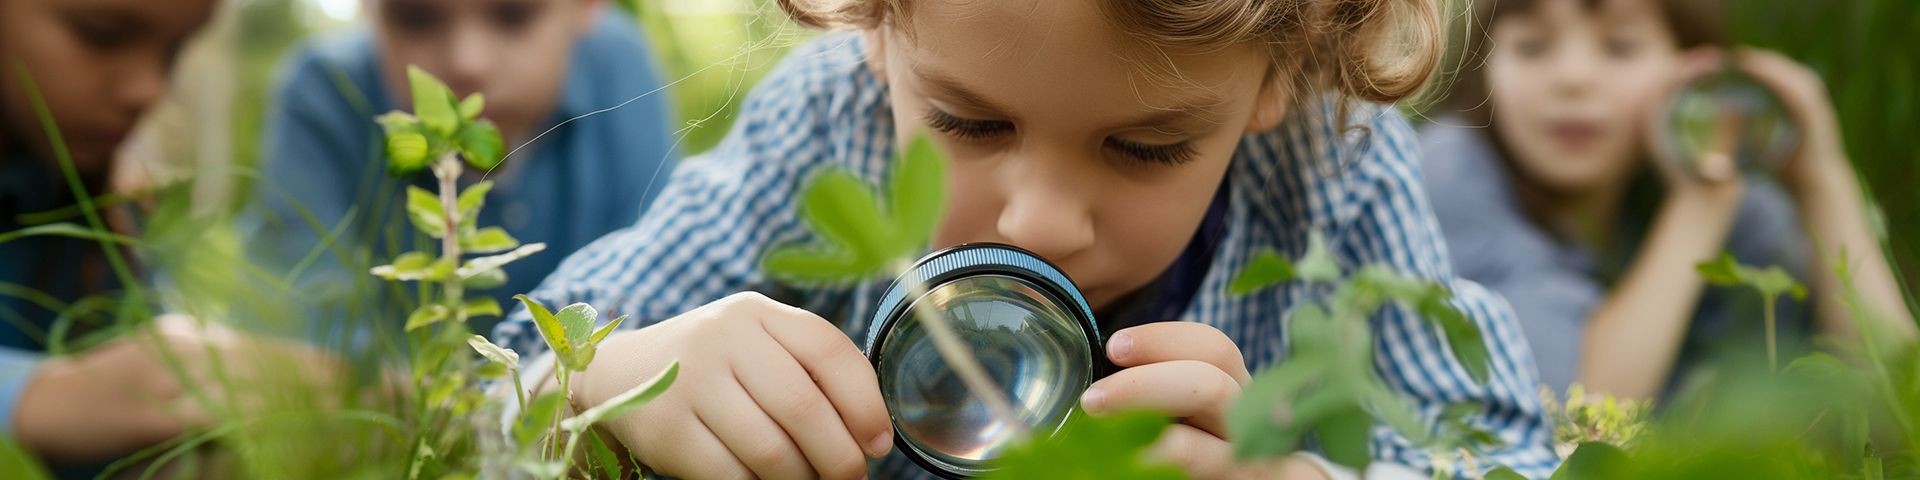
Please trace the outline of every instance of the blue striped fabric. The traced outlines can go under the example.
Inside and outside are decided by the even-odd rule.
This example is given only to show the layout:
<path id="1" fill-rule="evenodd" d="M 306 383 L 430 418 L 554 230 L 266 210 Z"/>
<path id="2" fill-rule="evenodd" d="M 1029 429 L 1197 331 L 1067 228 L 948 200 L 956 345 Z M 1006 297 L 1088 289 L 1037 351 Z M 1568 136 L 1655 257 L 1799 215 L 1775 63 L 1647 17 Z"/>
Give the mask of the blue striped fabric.
<path id="1" fill-rule="evenodd" d="M 1304 252 L 1310 232 L 1322 232 L 1343 265 L 1384 264 L 1420 277 L 1450 282 L 1456 293 L 1455 304 L 1479 323 L 1493 357 L 1490 383 L 1477 386 L 1447 350 L 1443 339 L 1410 311 L 1393 306 L 1370 319 L 1376 333 L 1375 367 L 1391 387 L 1406 393 L 1428 419 L 1453 402 L 1476 402 L 1486 408 L 1470 420 L 1505 442 L 1488 460 L 1542 479 L 1560 462 L 1551 445 L 1551 428 L 1542 413 L 1531 355 L 1506 302 L 1480 286 L 1453 278 L 1443 242 L 1421 186 L 1412 128 L 1390 108 L 1362 105 L 1348 114 L 1365 128 L 1337 128 L 1330 112 L 1299 111 L 1274 131 L 1244 137 L 1229 170 L 1230 193 L 1226 231 L 1201 288 L 1181 319 L 1219 327 L 1235 341 L 1254 370 L 1285 358 L 1288 340 L 1284 329 L 1289 307 L 1327 292 L 1295 283 L 1240 297 L 1226 295 L 1227 284 L 1256 251 L 1267 247 L 1295 255 Z M 736 292 L 754 290 L 837 321 L 852 338 L 865 338 L 865 322 L 885 284 L 830 290 L 796 288 L 775 283 L 759 269 L 759 256 L 775 245 L 812 240 L 794 208 L 798 190 L 812 174 L 836 165 L 879 185 L 894 149 L 892 116 L 883 83 L 860 64 L 861 41 L 853 34 L 826 35 L 798 49 L 750 94 L 732 131 L 716 150 L 682 164 L 639 224 L 608 235 L 569 257 L 532 296 L 550 305 L 585 302 L 635 318 L 623 327 L 639 329 Z M 1423 469 L 1430 465 L 1429 454 L 1383 426 L 1376 429 L 1372 445 L 1376 458 Z M 524 308 L 495 329 L 496 341 L 530 357 L 546 351 Z M 874 478 L 912 478 L 926 475 L 897 453 L 873 465 Z"/>

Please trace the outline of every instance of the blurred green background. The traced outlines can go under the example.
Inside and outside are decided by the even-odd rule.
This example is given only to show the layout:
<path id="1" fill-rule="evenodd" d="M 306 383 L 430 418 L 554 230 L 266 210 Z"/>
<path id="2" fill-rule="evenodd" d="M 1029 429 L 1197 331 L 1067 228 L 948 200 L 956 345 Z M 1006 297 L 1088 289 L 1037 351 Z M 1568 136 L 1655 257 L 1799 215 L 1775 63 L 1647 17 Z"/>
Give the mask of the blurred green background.
<path id="1" fill-rule="evenodd" d="M 1814 68 L 1824 76 L 1842 122 L 1851 157 L 1880 209 L 1875 216 L 1907 286 L 1920 269 L 1920 172 L 1913 164 L 1920 156 L 1910 144 L 1920 130 L 1920 0 L 1726 0 L 1729 27 L 1742 43 L 1780 51 Z M 695 154 L 712 147 L 725 133 L 746 93 L 790 47 L 813 33 L 792 24 L 770 0 L 616 0 L 622 12 L 633 15 L 650 37 L 676 105 L 683 153 Z M 209 125 L 227 125 L 226 131 L 185 136 L 203 144 L 186 150 L 187 163 L 226 162 L 244 168 L 257 163 L 258 122 L 267 103 L 247 100 L 266 98 L 278 56 L 306 34 L 353 27 L 361 19 L 361 0 L 238 0 L 227 5 L 229 12 L 201 44 L 211 58 L 226 54 L 227 68 L 205 69 L 183 75 L 220 75 L 229 77 L 217 82 L 180 82 L 186 85 L 230 85 L 234 98 L 188 107 L 201 119 L 209 108 L 226 107 L 227 122 L 190 122 L 203 130 Z M 246 200 L 230 193 L 246 191 L 237 180 L 198 187 L 232 207 Z M 222 137 L 231 145 L 210 147 L 205 140 Z M 175 96 L 190 98 L 206 97 L 189 91 Z M 1454 8 L 1466 7 L 1465 0 L 1456 0 Z"/>

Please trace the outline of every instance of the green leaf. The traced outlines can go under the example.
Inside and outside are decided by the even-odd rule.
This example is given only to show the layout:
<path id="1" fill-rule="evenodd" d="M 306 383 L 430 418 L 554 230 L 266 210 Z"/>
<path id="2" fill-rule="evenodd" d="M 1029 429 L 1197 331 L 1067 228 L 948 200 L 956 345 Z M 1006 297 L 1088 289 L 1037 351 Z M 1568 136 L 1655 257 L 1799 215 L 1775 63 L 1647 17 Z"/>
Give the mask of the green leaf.
<path id="1" fill-rule="evenodd" d="M 985 479 L 1133 479 L 1150 480 L 1186 478 L 1183 472 L 1173 466 L 1151 461 L 1143 454 L 1170 424 L 1169 418 L 1152 412 L 1135 411 L 1100 417 L 1089 416 L 1077 409 L 1072 411 L 1060 430 L 1052 436 L 1035 436 L 1017 445 L 994 460 L 993 469 Z"/>
<path id="2" fill-rule="evenodd" d="M 627 320 L 628 316 L 623 315 L 614 319 L 606 325 L 595 331 L 589 340 L 591 344 L 598 345 L 608 336 Z"/>
<path id="3" fill-rule="evenodd" d="M 574 344 L 570 342 L 559 320 L 545 306 L 523 294 L 519 294 L 514 297 L 527 307 L 540 334 L 558 358 L 563 359 L 571 357 L 575 349 Z"/>
<path id="4" fill-rule="evenodd" d="M 1696 264 L 1696 271 L 1708 282 L 1715 285 L 1728 286 L 1736 286 L 1741 284 L 1743 279 L 1740 273 L 1741 268 L 1736 259 L 1729 253 L 1723 252 L 1713 260 Z"/>
<path id="5" fill-rule="evenodd" d="M 505 150 L 503 139 L 495 124 L 489 120 L 482 119 L 461 126 L 456 138 L 460 152 L 465 158 L 468 164 L 479 170 L 491 170 L 502 161 Z"/>
<path id="6" fill-rule="evenodd" d="M 1243 459 L 1284 455 L 1298 448 L 1304 430 L 1297 422 L 1293 398 L 1321 374 L 1321 369 L 1314 367 L 1325 363 L 1302 358 L 1297 354 L 1287 362 L 1276 365 L 1256 375 L 1228 408 L 1225 418 L 1236 458 Z"/>
<path id="7" fill-rule="evenodd" d="M 1549 479 L 1554 480 L 1576 480 L 1628 478 L 1626 474 L 1630 465 L 1629 459 L 1624 452 L 1613 446 L 1602 442 L 1586 442 L 1578 445 L 1573 453 L 1569 455 L 1563 464 Z"/>
<path id="8" fill-rule="evenodd" d="M 606 443 L 597 432 L 585 432 L 587 436 L 588 451 L 593 462 L 598 468 L 601 479 L 625 479 L 625 469 L 618 456 Z"/>
<path id="9" fill-rule="evenodd" d="M 1248 265 L 1244 267 L 1231 283 L 1228 289 L 1230 294 L 1236 296 L 1243 296 L 1265 288 L 1291 281 L 1294 275 L 1293 264 L 1274 250 L 1266 249 L 1259 252 Z"/>
<path id="10" fill-rule="evenodd" d="M 406 130 L 386 133 L 385 151 L 390 161 L 388 168 L 389 172 L 395 175 L 403 175 L 411 173 L 427 166 L 431 157 L 430 141 L 420 132 L 412 130 Z"/>
<path id="11" fill-rule="evenodd" d="M 527 458 L 516 461 L 514 465 L 534 478 L 539 479 L 553 479 L 562 477 L 567 472 L 567 466 L 564 462 L 556 461 L 544 461 L 532 458 Z"/>
<path id="12" fill-rule="evenodd" d="M 612 419 L 641 406 L 666 391 L 676 378 L 679 371 L 679 361 L 674 361 L 656 376 L 577 415 L 561 422 L 561 428 L 566 431 L 578 434 L 595 424 L 604 420 Z"/>
<path id="13" fill-rule="evenodd" d="M 567 342 L 574 347 L 571 353 L 558 357 L 562 364 L 575 371 L 584 371 L 590 363 L 596 349 L 590 340 L 598 315 L 598 311 L 586 303 L 576 303 L 566 306 L 556 314 L 556 320 Z"/>
<path id="14" fill-rule="evenodd" d="M 476 92 L 461 100 L 458 106 L 458 111 L 462 119 L 469 121 L 476 119 L 484 109 L 485 103 L 484 96 L 480 93 Z"/>
<path id="15" fill-rule="evenodd" d="M 97 240 L 104 240 L 130 246 L 140 246 L 141 242 L 135 238 L 110 232 L 96 231 L 77 224 L 64 222 L 31 226 L 3 233 L 0 233 L 0 245 L 22 238 L 36 236 L 57 236 L 82 239 Z"/>
<path id="16" fill-rule="evenodd" d="M 486 195 L 490 192 L 494 184 L 490 181 L 480 181 L 468 187 L 461 192 L 456 201 L 456 208 L 463 218 L 475 217 L 484 204 Z"/>
<path id="17" fill-rule="evenodd" d="M 410 114 L 405 112 L 395 110 L 379 116 L 375 118 L 375 122 L 380 125 L 385 133 L 389 134 L 406 131 L 416 131 L 420 128 L 417 118 Z"/>
<path id="18" fill-rule="evenodd" d="M 1508 467 L 1500 467 L 1488 472 L 1485 476 L 1483 480 L 1530 480 Z"/>
<path id="19" fill-rule="evenodd" d="M 475 277 L 491 270 L 495 270 L 511 262 L 539 252 L 545 249 L 545 243 L 534 243 L 521 246 L 509 252 L 490 256 L 475 258 L 470 260 L 454 272 L 459 278 L 466 279 Z"/>
<path id="20" fill-rule="evenodd" d="M 884 266 L 897 248 L 892 244 L 895 237 L 889 225 L 885 224 L 873 192 L 866 184 L 850 173 L 843 170 L 833 169 L 815 178 L 804 194 L 801 205 L 801 213 L 822 238 L 845 249 L 862 262 L 876 271 Z"/>
<path id="21" fill-rule="evenodd" d="M 508 278 L 506 273 L 502 269 L 497 268 L 480 272 L 472 276 L 464 278 L 462 282 L 463 287 L 470 290 L 483 290 L 497 288 L 506 284 Z"/>
<path id="22" fill-rule="evenodd" d="M 461 308 L 462 313 L 468 318 L 472 318 L 482 316 L 501 317 L 503 312 L 501 307 L 495 299 L 491 297 L 468 298 Z"/>
<path id="23" fill-rule="evenodd" d="M 487 227 L 467 235 L 463 235 L 461 239 L 461 247 L 465 252 L 479 254 L 492 253 L 510 250 L 519 246 L 519 242 L 500 227 Z"/>
<path id="24" fill-rule="evenodd" d="M 456 132 L 461 119 L 456 113 L 450 89 L 438 79 L 416 66 L 409 65 L 407 70 L 415 115 L 428 132 L 444 137 L 450 137 Z"/>
<path id="25" fill-rule="evenodd" d="M 33 455 L 28 453 L 15 442 L 8 438 L 0 437 L 0 478 L 6 478 L 20 480 L 49 480 L 53 478 L 51 474 L 39 460 Z"/>
<path id="26" fill-rule="evenodd" d="M 406 252 L 395 258 L 392 264 L 374 267 L 369 271 L 374 275 L 388 280 L 405 281 L 431 280 L 443 278 L 438 275 L 435 268 L 436 264 L 433 258 L 422 252 Z"/>
<path id="27" fill-rule="evenodd" d="M 527 409 L 521 413 L 518 423 L 514 431 L 515 439 L 522 448 L 539 447 L 536 443 L 541 437 L 547 433 L 550 426 L 565 404 L 565 397 L 560 391 L 548 391 L 529 401 Z"/>
<path id="28" fill-rule="evenodd" d="M 486 337 L 479 335 L 471 335 L 468 340 L 468 345 L 485 358 L 494 363 L 506 366 L 511 369 L 519 369 L 519 357 L 516 352 L 496 345 L 489 341 Z"/>
<path id="29" fill-rule="evenodd" d="M 417 229 L 434 238 L 442 238 L 446 232 L 446 220 L 443 206 L 440 202 L 438 196 L 431 192 L 417 186 L 408 186 L 407 191 L 407 211 L 409 218 Z"/>
<path id="30" fill-rule="evenodd" d="M 892 177 L 889 204 L 893 232 L 896 236 L 895 245 L 901 249 L 922 247 L 928 243 L 941 215 L 945 200 L 945 164 L 933 143 L 924 136 L 915 136 L 895 166 Z"/>
<path id="31" fill-rule="evenodd" d="M 1372 417 L 1357 405 L 1334 413 L 1319 423 L 1317 433 L 1323 450 L 1328 460 L 1358 471 L 1365 471 L 1372 458 L 1369 452 L 1369 443 L 1373 424 Z"/>
<path id="32" fill-rule="evenodd" d="M 1332 282 L 1338 280 L 1341 276 L 1341 271 L 1336 259 L 1327 245 L 1323 236 L 1316 232 L 1309 237 L 1308 250 L 1294 264 L 1294 273 L 1297 278 L 1308 281 L 1319 282 Z"/>
<path id="33" fill-rule="evenodd" d="M 1791 274 L 1781 267 L 1776 265 L 1760 271 L 1754 272 L 1749 276 L 1752 285 L 1766 297 L 1771 299 L 1783 294 L 1789 294 L 1798 300 L 1804 300 L 1806 296 L 1806 288 L 1793 278 Z"/>
<path id="34" fill-rule="evenodd" d="M 846 282 L 850 279 L 864 278 L 873 273 L 873 265 L 864 262 L 845 250 L 825 248 L 817 245 L 788 244 L 773 248 L 763 260 L 763 269 L 776 278 L 784 282 L 805 285 L 833 284 Z"/>
<path id="35" fill-rule="evenodd" d="M 405 331 L 412 331 L 418 328 L 428 326 L 446 319 L 450 316 L 451 312 L 446 306 L 437 304 L 423 306 L 415 310 L 409 315 L 408 320 L 404 328 Z"/>
<path id="36" fill-rule="evenodd" d="M 1450 291 L 1441 295 L 1429 298 L 1419 303 L 1419 310 L 1423 317 L 1440 328 L 1451 351 L 1475 382 L 1485 385 L 1490 375 L 1491 356 L 1483 337 L 1483 332 L 1474 320 L 1453 307 L 1448 301 L 1451 296 Z"/>

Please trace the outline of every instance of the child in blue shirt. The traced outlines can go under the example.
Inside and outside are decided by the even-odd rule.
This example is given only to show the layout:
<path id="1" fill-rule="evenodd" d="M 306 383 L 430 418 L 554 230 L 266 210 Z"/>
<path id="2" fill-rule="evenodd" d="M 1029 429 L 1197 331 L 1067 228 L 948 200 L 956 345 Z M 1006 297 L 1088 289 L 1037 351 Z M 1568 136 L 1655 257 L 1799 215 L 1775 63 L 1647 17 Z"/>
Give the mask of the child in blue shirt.
<path id="1" fill-rule="evenodd" d="M 667 92 L 661 88 L 649 51 L 632 18 L 596 0 L 491 1 L 381 0 L 368 2 L 372 27 L 316 41 L 301 48 L 288 62 L 262 145 L 265 150 L 258 199 L 262 207 L 250 221 L 250 240 L 259 256 L 284 274 L 316 250 L 320 253 L 298 278 L 304 310 L 329 318 L 367 315 L 341 309 L 379 283 L 364 272 L 410 248 L 412 237 L 399 206 L 405 184 L 423 179 L 394 179 L 384 172 L 383 138 L 373 116 L 410 104 L 405 76 L 406 65 L 417 65 L 443 79 L 459 96 L 480 92 L 487 99 L 484 116 L 498 124 L 509 149 L 531 141 L 492 172 L 474 172 L 461 181 L 466 185 L 483 178 L 495 182 L 479 224 L 502 226 L 524 242 L 546 242 L 549 251 L 506 266 L 506 285 L 478 292 L 508 305 L 513 294 L 531 290 L 571 251 L 638 218 L 674 158 Z M 346 219 L 348 228 L 328 232 Z M 562 125 L 566 119 L 594 114 Z"/>
<path id="2" fill-rule="evenodd" d="M 1106 356 L 1123 369 L 1089 387 L 1080 404 L 1095 415 L 1144 407 L 1179 417 L 1152 451 L 1196 477 L 1324 478 L 1349 474 L 1305 454 L 1262 465 L 1234 463 L 1222 413 L 1255 369 L 1287 358 L 1287 311 L 1319 292 L 1299 282 L 1236 298 L 1226 286 L 1261 248 L 1299 255 L 1313 232 L 1324 233 L 1335 256 L 1348 268 L 1375 263 L 1450 286 L 1457 306 L 1480 326 L 1493 359 L 1489 381 L 1474 383 L 1436 332 L 1407 308 L 1390 307 L 1372 317 L 1376 370 L 1430 418 L 1448 403 L 1471 402 L 1485 407 L 1467 420 L 1503 441 L 1486 459 L 1541 479 L 1558 463 L 1538 400 L 1530 356 L 1504 300 L 1454 276 L 1423 191 L 1411 129 L 1392 109 L 1369 103 L 1402 99 L 1421 87 L 1441 53 L 1440 15 L 1434 3 L 1229 0 L 1197 4 L 1124 0 L 1026 1 L 854 0 L 780 3 L 802 23 L 858 30 L 825 36 L 799 48 L 746 99 L 741 118 L 716 151 L 682 165 L 641 222 L 574 253 L 532 296 L 550 305 L 584 302 L 634 318 L 602 344 L 593 363 L 572 381 L 575 406 L 597 405 L 678 360 L 683 370 L 663 397 L 603 425 L 643 463 L 663 474 L 704 478 L 907 477 L 928 475 L 896 452 L 875 372 L 848 335 L 862 335 L 884 282 L 848 288 L 811 288 L 774 282 L 759 265 L 769 248 L 811 238 L 795 209 L 799 190 L 812 173 L 842 167 L 872 182 L 883 179 L 902 140 L 926 133 L 945 154 L 950 194 L 931 247 L 993 241 L 1023 247 L 1060 266 L 1082 289 L 1110 337 Z M 530 378 L 550 376 L 551 357 L 525 312 L 518 312 L 495 331 L 496 340 L 527 355 Z M 1428 468 L 1428 453 L 1383 425 L 1372 432 L 1372 454 L 1384 463 Z"/>

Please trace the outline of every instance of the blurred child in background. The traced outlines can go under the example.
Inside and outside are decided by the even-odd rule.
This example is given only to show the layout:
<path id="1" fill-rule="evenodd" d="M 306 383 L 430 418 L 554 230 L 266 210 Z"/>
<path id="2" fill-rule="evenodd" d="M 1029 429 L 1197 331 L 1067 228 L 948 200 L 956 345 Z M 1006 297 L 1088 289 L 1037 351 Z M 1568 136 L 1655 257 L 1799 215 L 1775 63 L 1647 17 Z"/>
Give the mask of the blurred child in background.
<path id="1" fill-rule="evenodd" d="M 122 271 L 144 282 L 137 260 L 125 269 L 111 268 L 102 241 L 47 235 L 17 237 L 0 244 L 0 337 L 0 438 L 10 437 L 65 475 L 86 475 L 103 462 L 174 437 L 209 420 L 209 414 L 188 398 L 190 389 L 216 386 L 212 382 L 183 382 L 178 374 L 201 378 L 217 365 L 255 365 L 266 353 L 293 355 L 316 366 L 327 360 L 308 349 L 229 332 L 203 329 L 178 316 L 162 317 L 156 330 L 139 329 L 73 356 L 48 357 L 47 350 L 57 317 L 69 317 L 75 332 L 107 326 L 95 320 L 112 314 L 81 307 L 83 298 L 103 296 L 126 302 Z M 213 0 L 0 0 L 0 235 L 21 232 L 29 215 L 75 207 L 78 199 L 58 159 L 63 151 L 71 157 L 73 176 L 89 195 L 102 195 L 115 168 L 115 154 L 144 113 L 167 94 L 171 67 L 182 46 L 207 22 L 216 6 Z M 109 229 L 131 233 L 132 226 L 108 219 Z M 43 124 L 36 102 L 42 101 L 53 122 Z M 55 127 L 65 149 L 50 139 Z M 249 369 L 228 367 L 236 375 Z"/>
<path id="2" fill-rule="evenodd" d="M 513 294 L 530 291 L 566 254 L 607 232 L 632 223 L 645 208 L 658 178 L 664 179 L 674 158 L 667 92 L 662 89 L 648 48 L 631 17 L 600 0 L 368 0 L 370 27 L 312 41 L 288 58 L 262 144 L 265 154 L 256 210 L 247 238 L 263 259 L 283 273 L 317 251 L 315 263 L 298 277 L 305 308 L 332 319 L 352 314 L 345 309 L 368 291 L 352 287 L 379 283 L 365 271 L 409 249 L 412 235 L 401 209 L 405 184 L 423 179 L 393 179 L 384 170 L 383 138 L 373 118 L 392 109 L 411 110 L 406 68 L 414 64 L 444 80 L 457 95 L 484 94 L 485 116 L 500 127 L 508 149 L 532 141 L 493 171 L 469 173 L 462 186 L 484 178 L 495 182 L 477 222 L 503 227 L 525 243 L 545 242 L 549 251 L 506 266 L 506 285 L 478 292 L 509 306 Z M 560 126 L 564 120 L 587 114 L 595 114 Z M 329 232 L 346 219 L 348 228 Z"/>
<path id="3" fill-rule="evenodd" d="M 1471 36 L 1466 72 L 1452 102 L 1466 114 L 1442 117 L 1423 132 L 1428 188 L 1459 274 L 1505 294 L 1520 317 L 1546 383 L 1559 391 L 1578 381 L 1589 391 L 1644 398 L 1657 396 L 1712 354 L 1727 353 L 1765 363 L 1760 299 L 1745 288 L 1708 287 L 1693 266 L 1726 251 L 1748 266 L 1782 266 L 1814 291 L 1804 302 L 1782 297 L 1778 305 L 1782 343 L 1804 348 L 1813 329 L 1849 343 L 1860 338 L 1838 295 L 1842 288 L 1832 263 L 1846 250 L 1860 294 L 1887 319 L 1908 319 L 1894 276 L 1867 226 L 1866 204 L 1844 150 L 1836 116 L 1817 74 L 1785 58 L 1766 51 L 1722 50 L 1716 2 L 1676 0 L 1507 0 L 1477 3 L 1477 23 L 1486 29 Z M 1729 55 L 1739 70 L 1775 92 L 1800 128 L 1798 150 L 1772 175 L 1739 172 L 1730 151 L 1710 152 L 1697 159 L 1675 159 L 1656 146 L 1655 120 L 1681 82 L 1721 67 Z M 1911 339 L 1915 327 L 1906 321 L 1892 321 L 1876 329 L 1894 339 Z M 1701 168 L 1689 172 L 1680 160 L 1696 160 Z"/>

